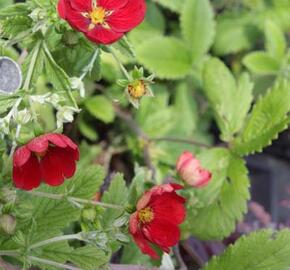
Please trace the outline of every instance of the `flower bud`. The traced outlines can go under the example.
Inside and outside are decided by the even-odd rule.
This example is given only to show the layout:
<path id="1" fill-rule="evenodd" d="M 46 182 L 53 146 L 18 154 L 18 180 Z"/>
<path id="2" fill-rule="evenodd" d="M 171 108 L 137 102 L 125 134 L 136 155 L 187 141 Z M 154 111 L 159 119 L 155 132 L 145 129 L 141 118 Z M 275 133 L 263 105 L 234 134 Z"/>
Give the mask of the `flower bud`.
<path id="1" fill-rule="evenodd" d="M 82 218 L 86 220 L 93 221 L 95 220 L 96 216 L 96 210 L 92 208 L 87 208 L 83 210 L 82 213 Z"/>
<path id="2" fill-rule="evenodd" d="M 16 221 L 15 217 L 12 216 L 7 214 L 5 214 L 0 217 L 0 230 L 9 235 L 10 235 L 14 234 L 16 226 Z"/>
<path id="3" fill-rule="evenodd" d="M 186 151 L 178 158 L 176 166 L 177 171 L 181 178 L 188 184 L 196 188 L 198 188 L 205 187 L 210 181 L 212 177 L 211 173 L 207 170 L 201 167 L 200 161 L 193 156 L 190 152 Z"/>

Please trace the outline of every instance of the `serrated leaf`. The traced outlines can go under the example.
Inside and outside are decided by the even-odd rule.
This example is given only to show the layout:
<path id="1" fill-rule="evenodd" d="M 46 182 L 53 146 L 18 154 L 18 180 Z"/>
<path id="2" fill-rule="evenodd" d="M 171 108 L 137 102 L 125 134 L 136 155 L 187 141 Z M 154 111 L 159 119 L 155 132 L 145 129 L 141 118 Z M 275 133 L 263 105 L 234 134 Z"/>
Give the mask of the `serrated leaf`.
<path id="1" fill-rule="evenodd" d="M 283 32 L 280 28 L 274 21 L 268 20 L 267 20 L 265 24 L 265 28 L 266 48 L 268 53 L 274 57 L 278 59 L 282 58 L 286 51 L 287 43 Z"/>
<path id="2" fill-rule="evenodd" d="M 257 52 L 259 51 L 255 52 L 252 52 L 246 55 L 243 60 L 243 64 L 252 72 L 257 74 L 266 75 L 277 74 L 280 68 L 280 64 L 278 60 L 273 57 L 269 54 L 263 51 Z"/>
<path id="3" fill-rule="evenodd" d="M 290 111 L 290 99 L 289 82 L 285 81 L 279 82 L 262 97 L 257 101 L 245 126 L 240 135 L 232 142 L 232 150 L 241 155 L 245 155 L 259 151 L 264 147 L 270 144 L 272 140 L 276 138 L 279 132 L 287 128 L 290 120 L 287 115 Z"/>
<path id="4" fill-rule="evenodd" d="M 184 43 L 177 39 L 172 37 L 155 37 L 146 41 L 145 41 L 139 46 L 136 49 L 137 60 L 157 76 L 161 78 L 176 79 L 182 78 L 186 76 L 191 71 L 192 63 L 191 57 L 191 53 Z"/>
<path id="5" fill-rule="evenodd" d="M 226 141 L 230 141 L 234 134 L 240 130 L 243 125 L 244 120 L 250 107 L 252 99 L 252 88 L 253 86 L 247 75 L 242 75 L 237 83 L 230 71 L 223 62 L 216 58 L 212 58 L 206 62 L 203 75 L 204 85 L 204 90 L 214 110 L 216 120 L 221 131 L 221 138 Z"/>
<path id="6" fill-rule="evenodd" d="M 287 270 L 290 266 L 290 259 L 289 255 L 290 251 L 290 232 L 287 228 L 283 230 L 275 233 L 271 230 L 263 230 L 252 233 L 250 235 L 241 237 L 234 245 L 230 246 L 222 255 L 215 257 L 202 269 L 205 270 L 215 270 L 228 269 L 243 270 L 247 269 L 252 270 Z"/>
<path id="7" fill-rule="evenodd" d="M 229 164 L 227 168 L 225 168 L 227 177 L 221 181 L 223 182 L 219 196 L 212 204 L 198 209 L 194 209 L 195 212 L 191 212 L 186 222 L 183 226 L 195 236 L 201 239 L 208 240 L 220 240 L 229 235 L 235 228 L 236 222 L 241 220 L 247 209 L 247 201 L 250 197 L 249 190 L 249 185 L 248 172 L 243 160 L 234 156 L 229 156 Z M 191 211 L 191 207 L 187 212 Z M 207 225 L 211 223 L 211 227 Z"/>
<path id="8" fill-rule="evenodd" d="M 13 106 L 15 102 L 18 97 L 17 95 L 6 95 L 0 94 L 0 114 L 2 114 L 6 112 L 7 110 Z"/>
<path id="9" fill-rule="evenodd" d="M 109 188 L 104 194 L 102 198 L 102 202 L 116 205 L 123 206 L 128 202 L 128 190 L 122 174 L 116 174 L 111 181 L 110 187 Z M 106 228 L 112 225 L 114 220 L 121 215 L 122 211 L 123 210 L 115 209 L 106 209 L 102 217 L 104 227 Z"/>
<path id="10" fill-rule="evenodd" d="M 193 61 L 199 61 L 207 52 L 212 45 L 215 33 L 214 13 L 210 3 L 208 0 L 202 0 L 204 1 L 196 0 L 186 0 L 182 10 L 181 17 L 181 27 L 183 36 L 192 52 Z"/>
<path id="11" fill-rule="evenodd" d="M 90 98 L 86 100 L 85 105 L 86 108 L 90 113 L 92 115 L 96 118 L 101 120 L 106 123 L 110 123 L 114 121 L 115 115 L 114 109 L 112 104 L 105 96 L 99 95 L 98 96 L 90 97 Z"/>
<path id="12" fill-rule="evenodd" d="M 20 229 L 30 227 L 32 223 L 36 225 L 30 240 L 33 243 L 53 236 L 59 233 L 60 230 L 67 226 L 72 222 L 77 220 L 80 215 L 80 209 L 77 208 L 65 199 L 59 200 L 55 200 L 42 197 L 34 197 L 34 196 L 23 192 L 19 192 L 21 199 L 21 207 L 18 209 L 21 213 L 25 211 L 29 215 L 27 220 L 22 222 Z M 104 172 L 102 168 L 94 165 L 87 166 L 87 164 L 80 168 L 72 179 L 66 180 L 62 186 L 52 188 L 47 186 L 43 186 L 38 189 L 38 191 L 47 193 L 64 194 L 68 191 L 70 196 L 89 200 L 93 199 L 96 192 L 98 191 L 104 177 Z"/>

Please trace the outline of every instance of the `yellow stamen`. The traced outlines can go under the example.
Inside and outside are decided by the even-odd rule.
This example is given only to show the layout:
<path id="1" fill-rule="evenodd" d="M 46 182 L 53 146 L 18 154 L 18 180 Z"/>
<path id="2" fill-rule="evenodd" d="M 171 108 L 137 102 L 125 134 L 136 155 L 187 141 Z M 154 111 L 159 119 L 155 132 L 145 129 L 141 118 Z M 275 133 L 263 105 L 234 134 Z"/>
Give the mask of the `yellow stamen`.
<path id="1" fill-rule="evenodd" d="M 154 217 L 154 215 L 152 209 L 149 207 L 147 207 L 143 209 L 138 212 L 138 216 L 139 220 L 143 223 L 148 223 L 152 221 Z"/>
<path id="2" fill-rule="evenodd" d="M 93 9 L 89 14 L 90 20 L 91 18 L 91 23 L 95 25 L 102 24 L 105 22 L 106 14 L 106 10 L 104 8 L 100 7 L 97 7 Z"/>
<path id="3" fill-rule="evenodd" d="M 138 99 L 142 97 L 146 94 L 146 86 L 143 80 L 137 80 L 132 83 L 128 85 L 128 91 L 131 97 Z"/>

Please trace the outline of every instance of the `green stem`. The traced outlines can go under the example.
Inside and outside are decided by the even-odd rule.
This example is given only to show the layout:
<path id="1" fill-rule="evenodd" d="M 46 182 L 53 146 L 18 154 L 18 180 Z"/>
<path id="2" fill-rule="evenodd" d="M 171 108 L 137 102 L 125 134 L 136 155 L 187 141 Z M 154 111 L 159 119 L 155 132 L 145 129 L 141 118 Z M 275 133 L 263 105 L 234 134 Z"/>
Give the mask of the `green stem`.
<path id="1" fill-rule="evenodd" d="M 96 60 L 99 54 L 100 50 L 101 49 L 97 48 L 94 53 L 91 60 L 87 66 L 83 69 L 83 73 L 80 77 L 81 80 L 83 80 L 88 73 L 91 72 L 94 66 Z"/>
<path id="2" fill-rule="evenodd" d="M 55 61 L 53 57 L 50 52 L 49 48 L 47 46 L 45 42 L 43 46 L 44 48 L 44 52 L 45 50 L 46 55 L 53 64 L 54 66 L 59 68 L 60 70 L 60 68 L 56 62 Z M 72 93 L 71 89 L 64 85 L 65 86 L 63 86 L 67 93 L 71 101 L 76 109 L 78 110 L 79 108 L 75 99 Z M 68 78 L 68 76 L 65 72 L 65 76 L 67 76 Z"/>
<path id="3" fill-rule="evenodd" d="M 79 203 L 88 204 L 99 206 L 106 208 L 110 208 L 115 209 L 124 210 L 123 206 L 112 204 L 89 200 L 74 197 L 63 195 L 65 194 L 54 194 L 42 192 L 34 191 L 30 191 L 32 192 L 28 192 L 29 194 L 40 197 L 43 197 L 56 200 L 60 200 L 67 199 L 67 200 Z"/>
<path id="4" fill-rule="evenodd" d="M 0 250 L 0 256 L 8 256 L 15 257 L 19 255 L 19 251 L 17 250 Z"/>
<path id="5" fill-rule="evenodd" d="M 30 250 L 33 249 L 48 245 L 53 243 L 58 242 L 69 240 L 83 240 L 81 236 L 81 234 L 71 234 L 69 235 L 64 235 L 48 239 L 37 243 L 30 246 L 29 248 Z"/>
<path id="6" fill-rule="evenodd" d="M 115 53 L 111 47 L 108 47 L 109 52 L 110 52 L 118 64 L 125 77 L 130 81 L 132 80 L 132 78 L 124 66 L 121 62 L 120 60 Z"/>
<path id="7" fill-rule="evenodd" d="M 45 259 L 33 256 L 28 256 L 27 258 L 31 261 L 33 261 L 48 265 L 53 266 L 57 268 L 71 270 L 80 270 L 79 268 L 66 264 L 62 264 L 57 262 Z"/>
<path id="8" fill-rule="evenodd" d="M 23 87 L 24 90 L 28 91 L 30 86 L 31 81 L 35 67 L 39 52 L 41 47 L 42 41 L 39 41 L 36 45 L 34 49 L 34 50 L 29 67 L 26 77 Z"/>
<path id="9" fill-rule="evenodd" d="M 189 144 L 194 145 L 205 148 L 211 148 L 212 146 L 192 140 L 176 138 L 172 137 L 161 137 L 159 138 L 150 138 L 149 141 L 165 141 L 179 143 Z"/>

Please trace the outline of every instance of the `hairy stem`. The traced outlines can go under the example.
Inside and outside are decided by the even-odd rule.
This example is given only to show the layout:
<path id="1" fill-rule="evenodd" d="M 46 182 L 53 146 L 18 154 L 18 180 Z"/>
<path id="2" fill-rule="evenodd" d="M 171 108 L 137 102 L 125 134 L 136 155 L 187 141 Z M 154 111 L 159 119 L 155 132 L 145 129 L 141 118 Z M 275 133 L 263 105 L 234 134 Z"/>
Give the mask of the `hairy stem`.
<path id="1" fill-rule="evenodd" d="M 162 137 L 158 138 L 150 138 L 150 141 L 165 141 L 179 143 L 189 144 L 194 145 L 205 148 L 210 148 L 213 146 L 199 142 L 193 140 L 185 139 L 170 137 Z"/>
<path id="2" fill-rule="evenodd" d="M 30 246 L 29 247 L 30 251 L 32 249 L 34 249 L 51 244 L 57 242 L 59 242 L 69 240 L 83 240 L 82 235 L 78 233 L 76 234 L 64 235 L 48 239 L 34 244 Z"/>
<path id="3" fill-rule="evenodd" d="M 121 62 L 120 60 L 111 47 L 108 47 L 108 49 L 118 64 L 125 77 L 130 81 L 132 80 L 131 76 L 130 75 L 124 66 Z"/>
<path id="4" fill-rule="evenodd" d="M 80 270 L 79 268 L 66 264 L 62 264 L 57 262 L 45 259 L 33 256 L 29 256 L 27 257 L 30 261 L 34 262 L 32 261 L 48 265 L 53 266 L 57 268 L 71 270 Z"/>
<path id="5" fill-rule="evenodd" d="M 106 208 L 110 208 L 115 209 L 124 210 L 123 206 L 119 205 L 104 203 L 101 202 L 84 199 L 68 196 L 67 196 L 63 194 L 54 194 L 42 192 L 32 191 L 27 193 L 29 193 L 29 194 L 40 197 L 43 197 L 55 200 L 62 200 L 66 199 L 70 201 L 79 203 L 88 204 L 99 206 Z"/>
<path id="6" fill-rule="evenodd" d="M 32 78 L 36 63 L 40 50 L 42 43 L 40 40 L 36 45 L 33 51 L 33 53 L 29 67 L 26 77 L 23 87 L 23 89 L 27 91 L 29 90 Z"/>
<path id="7" fill-rule="evenodd" d="M 100 50 L 101 49 L 97 48 L 94 53 L 91 60 L 87 66 L 83 69 L 83 72 L 81 76 L 80 77 L 81 80 L 83 80 L 88 73 L 91 72 L 94 66 L 96 60 L 100 52 Z"/>

